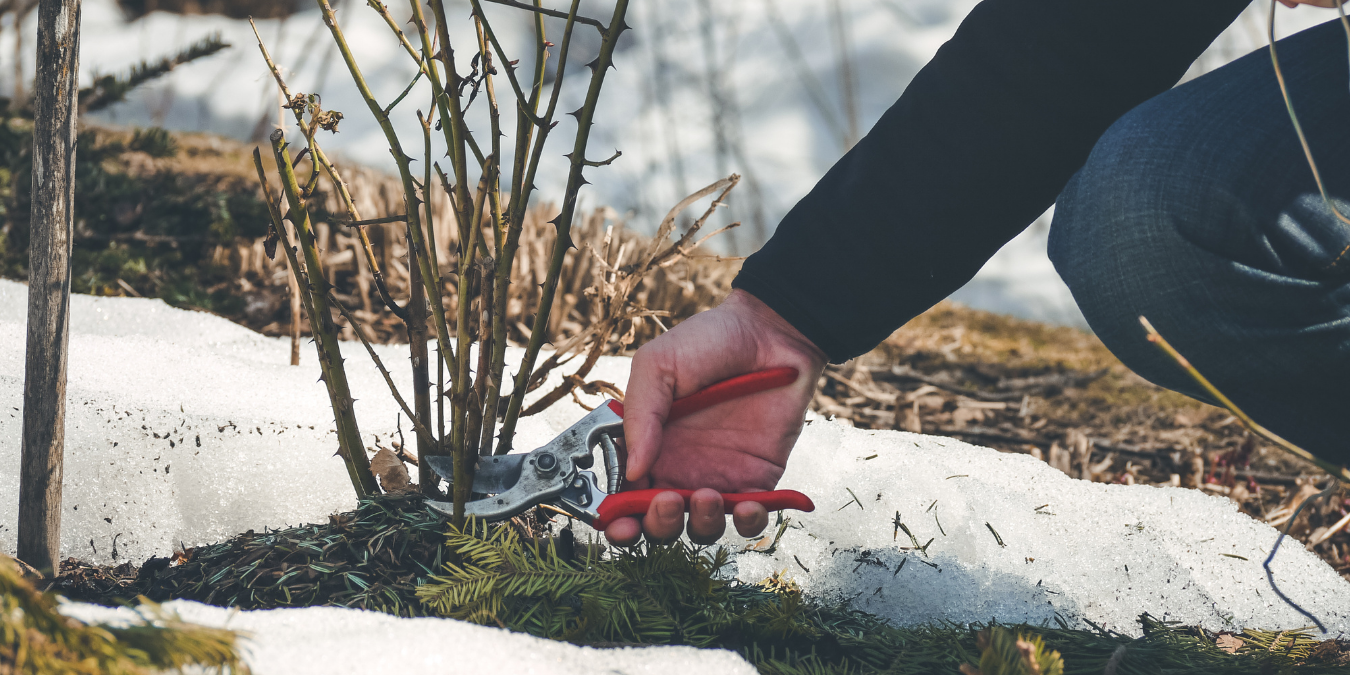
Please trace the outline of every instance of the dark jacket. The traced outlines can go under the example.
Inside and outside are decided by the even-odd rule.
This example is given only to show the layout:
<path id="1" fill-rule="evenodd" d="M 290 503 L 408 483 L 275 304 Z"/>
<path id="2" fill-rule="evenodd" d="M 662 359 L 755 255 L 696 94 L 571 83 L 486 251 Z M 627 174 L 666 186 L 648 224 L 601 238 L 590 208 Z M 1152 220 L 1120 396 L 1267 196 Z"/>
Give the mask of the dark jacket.
<path id="1" fill-rule="evenodd" d="M 866 352 L 903 324 L 968 282 L 988 258 L 1048 208 L 1107 128 L 1129 109 L 1174 85 L 1195 59 L 1250 2 L 1246 0 L 986 0 L 976 7 L 864 139 L 848 152 L 785 217 L 768 243 L 746 261 L 734 284 L 760 298 L 838 362 Z"/>

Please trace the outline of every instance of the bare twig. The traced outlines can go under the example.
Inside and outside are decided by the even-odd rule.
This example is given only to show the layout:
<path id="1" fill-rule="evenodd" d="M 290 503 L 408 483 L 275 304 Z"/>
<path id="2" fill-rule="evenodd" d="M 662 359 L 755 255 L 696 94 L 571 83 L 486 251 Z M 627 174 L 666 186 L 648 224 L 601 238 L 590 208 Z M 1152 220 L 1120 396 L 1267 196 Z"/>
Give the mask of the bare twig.
<path id="1" fill-rule="evenodd" d="M 511 0 L 486 0 L 491 3 L 502 5 L 533 12 L 545 16 L 563 19 L 569 19 L 569 14 L 560 11 L 539 7 L 537 4 L 533 6 Z M 575 21 L 582 24 L 591 25 L 598 29 L 603 33 L 608 33 L 608 28 L 598 20 L 582 16 L 576 16 Z"/>
<path id="2" fill-rule="evenodd" d="M 1148 334 L 1148 340 L 1156 345 L 1179 365 L 1198 384 L 1246 427 L 1254 433 L 1275 444 L 1286 451 L 1314 464 L 1341 482 L 1350 484 L 1350 470 L 1343 466 L 1339 466 L 1318 457 L 1272 432 L 1256 422 L 1220 391 L 1178 352 L 1157 332 L 1146 318 L 1141 316 L 1139 319 Z"/>

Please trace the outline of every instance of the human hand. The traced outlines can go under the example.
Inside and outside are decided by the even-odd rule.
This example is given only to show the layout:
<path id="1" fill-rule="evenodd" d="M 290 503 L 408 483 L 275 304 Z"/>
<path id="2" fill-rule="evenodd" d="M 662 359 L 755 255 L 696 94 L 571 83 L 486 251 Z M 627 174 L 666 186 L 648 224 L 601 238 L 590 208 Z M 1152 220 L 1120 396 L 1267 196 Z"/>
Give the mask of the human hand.
<path id="1" fill-rule="evenodd" d="M 825 354 L 765 304 L 745 291 L 734 290 L 720 306 L 692 317 L 638 350 L 633 360 L 624 406 L 628 488 L 696 488 L 689 507 L 689 535 L 697 543 L 712 543 L 726 530 L 721 493 L 772 490 L 782 474 L 790 451 L 802 429 L 805 413 L 827 358 Z M 775 367 L 795 367 L 801 375 L 794 384 L 726 402 L 665 425 L 672 401 L 734 376 Z M 615 545 L 631 545 L 643 534 L 660 542 L 678 537 L 685 527 L 683 499 L 671 491 L 654 497 L 645 518 L 621 518 L 606 528 L 606 536 Z M 754 536 L 768 525 L 767 510 L 756 502 L 737 504 L 732 519 L 741 536 Z"/>

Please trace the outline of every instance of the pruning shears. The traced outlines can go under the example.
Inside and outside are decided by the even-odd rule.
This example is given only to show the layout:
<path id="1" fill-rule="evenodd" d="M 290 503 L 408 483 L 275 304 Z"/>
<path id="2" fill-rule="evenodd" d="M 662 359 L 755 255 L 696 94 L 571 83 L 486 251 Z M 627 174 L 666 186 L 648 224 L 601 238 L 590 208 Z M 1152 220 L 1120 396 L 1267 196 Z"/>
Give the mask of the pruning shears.
<path id="1" fill-rule="evenodd" d="M 692 490 L 652 489 L 622 491 L 622 462 L 616 440 L 623 435 L 623 403 L 609 399 L 545 445 L 530 452 L 479 458 L 471 487 L 475 498 L 465 504 L 465 514 L 492 522 L 511 518 L 534 506 L 547 505 L 579 519 L 600 531 L 620 517 L 645 514 L 653 498 L 664 491 L 681 494 L 688 512 Z M 782 387 L 795 382 L 799 374 L 795 368 L 776 368 L 746 374 L 719 382 L 673 403 L 667 421 L 673 421 L 718 404 L 747 395 Z M 769 510 L 793 509 L 810 512 L 815 504 L 805 494 L 792 490 L 722 494 L 725 512 L 729 515 L 738 502 L 758 502 Z M 424 457 L 436 474 L 453 482 L 453 462 L 449 456 Z M 600 447 L 608 480 L 603 490 L 595 473 L 588 470 L 594 463 L 594 451 Z M 446 516 L 453 515 L 453 503 L 427 499 L 426 506 Z"/>

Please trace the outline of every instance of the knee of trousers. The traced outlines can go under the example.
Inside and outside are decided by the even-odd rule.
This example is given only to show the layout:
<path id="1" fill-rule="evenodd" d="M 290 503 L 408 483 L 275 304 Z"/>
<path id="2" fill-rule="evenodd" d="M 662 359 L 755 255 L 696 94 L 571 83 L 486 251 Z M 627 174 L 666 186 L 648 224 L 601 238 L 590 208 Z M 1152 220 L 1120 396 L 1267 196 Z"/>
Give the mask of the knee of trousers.
<path id="1" fill-rule="evenodd" d="M 1138 318 L 1144 316 L 1217 387 L 1267 427 L 1323 456 L 1347 458 L 1342 431 L 1332 424 L 1347 397 L 1344 383 L 1350 379 L 1350 280 L 1316 278 L 1263 264 L 1259 239 L 1240 236 L 1256 218 L 1242 194 L 1181 164 L 1151 159 L 1149 141 L 1128 129 L 1110 131 L 1059 197 L 1050 235 L 1049 255 L 1096 335 L 1124 364 L 1153 383 L 1215 403 L 1177 364 L 1148 341 Z"/>
<path id="2" fill-rule="evenodd" d="M 1201 398 L 1207 398 L 1174 364 L 1163 359 L 1149 341 L 1138 318 L 1145 316 L 1162 330 L 1176 331 L 1179 320 L 1190 333 L 1192 320 L 1201 320 L 1202 308 L 1211 306 L 1206 280 L 1221 274 L 1221 260 L 1194 245 L 1178 224 L 1194 222 L 1201 205 L 1224 199 L 1222 191 L 1168 180 L 1155 162 L 1139 156 L 1147 142 L 1129 130 L 1113 130 L 1099 142 L 1091 157 L 1067 185 L 1057 201 L 1049 242 L 1049 253 L 1058 273 L 1071 291 L 1092 330 L 1115 355 L 1136 372 L 1157 384 Z"/>

